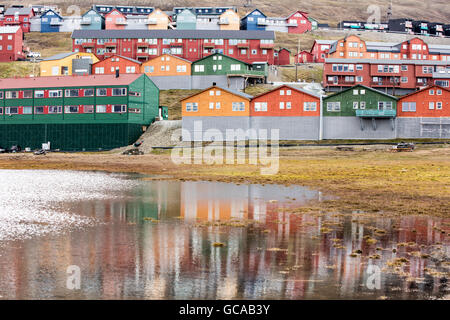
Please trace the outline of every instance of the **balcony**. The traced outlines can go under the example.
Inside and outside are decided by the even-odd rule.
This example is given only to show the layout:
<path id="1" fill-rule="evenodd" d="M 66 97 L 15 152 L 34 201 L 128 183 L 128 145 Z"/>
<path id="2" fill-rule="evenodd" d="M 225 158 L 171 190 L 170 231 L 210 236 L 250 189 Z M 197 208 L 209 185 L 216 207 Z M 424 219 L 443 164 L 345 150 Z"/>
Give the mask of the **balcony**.
<path id="1" fill-rule="evenodd" d="M 267 21 L 266 20 L 262 20 L 258 19 L 257 24 L 260 25 L 268 25 Z"/>
<path id="2" fill-rule="evenodd" d="M 247 42 L 245 43 L 238 43 L 237 46 L 239 48 L 249 48 L 249 43 Z"/>
<path id="3" fill-rule="evenodd" d="M 356 116 L 364 118 L 364 117 L 371 118 L 392 118 L 396 116 L 396 110 L 372 110 L 368 109 L 366 110 L 362 110 L 358 109 L 360 110 L 356 110 Z"/>
<path id="4" fill-rule="evenodd" d="M 260 48 L 265 49 L 272 49 L 274 48 L 274 44 L 273 43 L 271 44 L 265 43 L 261 43 L 260 46 Z"/>

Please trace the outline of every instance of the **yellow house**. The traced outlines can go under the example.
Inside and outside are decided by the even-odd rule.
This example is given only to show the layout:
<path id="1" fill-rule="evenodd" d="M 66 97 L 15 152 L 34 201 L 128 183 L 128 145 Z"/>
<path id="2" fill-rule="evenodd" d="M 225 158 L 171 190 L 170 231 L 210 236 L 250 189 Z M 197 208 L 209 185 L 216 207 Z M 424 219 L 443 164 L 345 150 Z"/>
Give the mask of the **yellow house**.
<path id="1" fill-rule="evenodd" d="M 148 29 L 153 30 L 157 29 L 159 30 L 163 29 L 168 29 L 169 23 L 169 16 L 165 13 L 159 9 L 155 9 L 153 12 L 148 15 L 147 22 Z"/>
<path id="2" fill-rule="evenodd" d="M 220 26 L 220 30 L 240 30 L 240 16 L 234 11 L 230 9 L 229 9 L 220 15 L 219 22 Z"/>
<path id="3" fill-rule="evenodd" d="M 76 74 L 85 74 L 89 73 L 89 69 L 88 65 L 81 60 L 80 61 L 77 66 L 78 70 L 73 70 L 73 65 L 73 61 L 77 59 L 90 59 L 92 62 L 92 64 L 98 62 L 99 60 L 93 53 L 75 52 L 68 52 L 55 55 L 51 57 L 43 59 L 40 63 L 40 76 L 53 76 L 72 75 L 73 71 Z"/>

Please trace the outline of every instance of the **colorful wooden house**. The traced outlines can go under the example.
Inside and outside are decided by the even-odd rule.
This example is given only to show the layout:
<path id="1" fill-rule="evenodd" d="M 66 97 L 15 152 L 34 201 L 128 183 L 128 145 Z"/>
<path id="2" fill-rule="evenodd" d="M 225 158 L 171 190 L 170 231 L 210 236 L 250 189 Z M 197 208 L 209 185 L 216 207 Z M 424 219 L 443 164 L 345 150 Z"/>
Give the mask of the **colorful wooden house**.
<path id="1" fill-rule="evenodd" d="M 274 89 L 254 97 L 251 102 L 250 115 L 251 128 L 273 130 L 278 130 L 280 140 L 319 140 L 319 120 L 321 104 L 320 97 L 301 89 L 285 85 L 283 85 Z"/>
<path id="2" fill-rule="evenodd" d="M 219 20 L 218 22 L 220 26 L 220 30 L 240 30 L 240 18 L 238 14 L 233 10 L 229 9 L 223 13 L 219 16 Z"/>
<path id="3" fill-rule="evenodd" d="M 324 130 L 323 135 L 323 139 L 394 139 L 397 137 L 395 129 L 395 120 L 397 112 L 397 98 L 369 87 L 361 85 L 356 85 L 352 87 L 323 98 L 323 126 Z"/>
<path id="4" fill-rule="evenodd" d="M 63 24 L 64 19 L 63 17 L 52 10 L 48 10 L 40 17 L 41 25 L 40 32 L 42 33 L 55 32 L 60 32 L 60 29 Z"/>
<path id="5" fill-rule="evenodd" d="M 40 63 L 40 76 L 43 77 L 49 76 L 82 75 L 91 74 L 91 68 L 92 64 L 98 62 L 99 60 L 95 55 L 91 53 L 75 52 L 68 52 L 59 54 L 43 59 Z"/>
<path id="6" fill-rule="evenodd" d="M 285 48 L 281 48 L 275 52 L 275 60 L 274 64 L 277 65 L 282 65 L 282 66 L 291 64 L 291 51 Z"/>
<path id="7" fill-rule="evenodd" d="M 176 15 L 176 28 L 179 30 L 194 30 L 196 29 L 197 17 L 191 10 L 185 9 Z"/>
<path id="8" fill-rule="evenodd" d="M 249 130 L 249 125 L 250 103 L 252 96 L 241 92 L 214 85 L 213 86 L 186 98 L 181 101 L 182 109 L 182 113 L 183 141 L 196 141 L 227 140 L 226 130 Z"/>
<path id="9" fill-rule="evenodd" d="M 30 32 L 30 19 L 35 16 L 33 9 L 30 7 L 9 7 L 5 12 L 3 18 L 3 26 L 20 26 L 24 34 L 25 33 Z"/>
<path id="10" fill-rule="evenodd" d="M 168 54 L 164 54 L 152 59 L 146 62 L 142 63 L 141 72 L 146 74 L 151 77 L 158 76 L 191 76 L 191 61 L 175 56 Z"/>
<path id="11" fill-rule="evenodd" d="M 159 116 L 159 90 L 146 75 L 138 74 L 123 74 L 118 77 L 114 75 L 103 75 L 52 77 L 22 78 L 0 79 L 0 145 L 5 146 L 19 145 L 23 148 L 29 147 L 33 149 L 41 148 L 43 143 L 50 142 L 52 149 L 71 150 L 104 150 L 129 145 L 136 141 L 145 129 L 149 125 Z"/>
<path id="12" fill-rule="evenodd" d="M 149 31 L 150 30 L 163 30 L 168 29 L 170 20 L 168 15 L 159 9 L 155 9 L 153 12 L 148 15 L 147 23 Z"/>
<path id="13" fill-rule="evenodd" d="M 121 12 L 117 9 L 116 8 L 108 12 L 105 16 L 105 29 L 108 30 L 119 30 L 124 29 L 127 24 L 127 19 L 126 15 Z"/>
<path id="14" fill-rule="evenodd" d="M 398 103 L 397 117 L 398 123 L 398 135 L 405 138 L 450 138 L 450 90 L 434 85 L 433 85 L 407 95 L 400 97 Z"/>
<path id="15" fill-rule="evenodd" d="M 266 30 L 266 17 L 267 17 L 263 12 L 258 9 L 255 9 L 249 13 L 241 19 L 241 29 L 244 30 Z"/>
<path id="16" fill-rule="evenodd" d="M 99 13 L 93 9 L 91 9 L 82 15 L 80 24 L 81 30 L 101 30 L 105 28 L 105 18 Z"/>
<path id="17" fill-rule="evenodd" d="M 135 74 L 141 73 L 141 66 L 142 62 L 126 57 L 116 54 L 101 61 L 94 63 L 92 67 L 92 74 Z"/>
<path id="18" fill-rule="evenodd" d="M 18 26 L 8 26 L 0 27 L 0 62 L 8 62 L 13 61 L 20 60 L 25 58 L 23 44 L 23 32 L 21 27 L 17 25 Z"/>

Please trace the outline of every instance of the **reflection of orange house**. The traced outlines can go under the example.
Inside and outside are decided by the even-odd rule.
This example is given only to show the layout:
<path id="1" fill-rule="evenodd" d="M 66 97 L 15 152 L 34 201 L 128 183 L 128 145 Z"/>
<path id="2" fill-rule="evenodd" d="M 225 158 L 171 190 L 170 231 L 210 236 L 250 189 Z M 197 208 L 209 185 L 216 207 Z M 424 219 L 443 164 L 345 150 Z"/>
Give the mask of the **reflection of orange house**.
<path id="1" fill-rule="evenodd" d="M 180 58 L 169 54 L 164 54 L 156 58 L 150 60 L 142 64 L 141 69 L 141 73 L 145 73 L 149 76 L 191 76 L 191 62 L 185 59 Z"/>
<path id="2" fill-rule="evenodd" d="M 165 13 L 159 9 L 157 9 L 148 15 L 147 22 L 148 29 L 153 30 L 161 30 L 168 29 L 169 23 L 169 16 Z"/>

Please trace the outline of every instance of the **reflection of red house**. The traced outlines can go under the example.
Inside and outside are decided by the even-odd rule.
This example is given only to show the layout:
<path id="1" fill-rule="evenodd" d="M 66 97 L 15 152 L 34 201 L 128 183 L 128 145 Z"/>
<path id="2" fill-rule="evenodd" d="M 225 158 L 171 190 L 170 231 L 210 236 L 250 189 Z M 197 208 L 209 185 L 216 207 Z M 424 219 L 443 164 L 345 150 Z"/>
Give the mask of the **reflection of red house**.
<path id="1" fill-rule="evenodd" d="M 312 25 L 308 18 L 308 13 L 301 11 L 297 11 L 288 16 L 287 18 L 288 28 L 288 32 L 290 33 L 301 34 L 311 30 L 312 29 Z"/>
<path id="2" fill-rule="evenodd" d="M 275 60 L 274 64 L 277 65 L 289 65 L 290 63 L 290 52 L 289 50 L 285 48 L 281 48 L 281 49 L 275 52 L 275 56 L 274 60 Z"/>
<path id="3" fill-rule="evenodd" d="M 313 55 L 311 52 L 304 50 L 297 55 L 296 59 L 296 63 L 310 63 L 314 62 Z"/>

